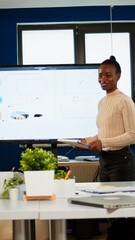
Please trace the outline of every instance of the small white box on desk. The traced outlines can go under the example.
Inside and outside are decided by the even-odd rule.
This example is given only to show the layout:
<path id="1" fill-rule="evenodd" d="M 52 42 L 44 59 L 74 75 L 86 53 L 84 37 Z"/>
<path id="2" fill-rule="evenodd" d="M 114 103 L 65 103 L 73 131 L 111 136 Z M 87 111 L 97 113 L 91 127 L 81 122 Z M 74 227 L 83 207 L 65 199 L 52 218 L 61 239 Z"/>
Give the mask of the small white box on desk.
<path id="1" fill-rule="evenodd" d="M 74 196 L 75 194 L 75 179 L 71 179 L 63 180 L 65 179 L 57 180 L 56 178 L 55 183 L 55 188 L 54 192 L 56 195 L 56 199 L 59 198 L 69 198 Z"/>

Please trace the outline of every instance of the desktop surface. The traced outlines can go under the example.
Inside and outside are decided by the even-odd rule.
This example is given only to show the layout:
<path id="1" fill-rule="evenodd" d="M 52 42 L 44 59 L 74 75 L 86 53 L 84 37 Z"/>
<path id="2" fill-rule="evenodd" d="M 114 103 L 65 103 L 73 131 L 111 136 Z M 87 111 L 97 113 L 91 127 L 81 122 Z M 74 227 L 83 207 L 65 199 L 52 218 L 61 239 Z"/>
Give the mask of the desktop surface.
<path id="1" fill-rule="evenodd" d="M 70 203 L 70 200 L 66 199 L 57 199 L 56 197 L 56 201 L 41 201 L 40 204 L 40 219 L 58 219 L 56 220 L 65 219 L 85 219 L 106 218 L 110 218 L 129 217 L 135 217 L 135 207 L 128 208 L 110 209 L 99 208 L 97 207 L 79 205 Z M 135 188 L 135 182 L 109 182 L 101 183 L 95 182 L 97 183 L 76 183 L 76 189 L 80 189 L 80 187 L 88 186 L 88 185 L 92 187 L 92 188 L 106 185 L 122 187 L 127 186 L 134 186 Z M 79 194 L 75 195 L 79 197 Z"/>
<path id="2" fill-rule="evenodd" d="M 36 200 L 28 201 L 24 202 L 22 196 L 21 196 L 20 200 L 15 202 L 8 199 L 0 199 L 0 220 L 18 220 L 14 226 L 14 232 L 18 233 L 18 226 L 20 227 L 22 226 L 22 222 L 28 219 L 51 220 L 55 221 L 55 228 L 54 232 L 55 236 L 57 236 L 56 240 L 66 240 L 66 219 L 87 219 L 118 218 L 130 218 L 135 217 L 135 207 L 124 208 L 114 209 L 106 209 L 97 207 L 81 206 L 83 205 L 72 204 L 69 199 L 65 198 L 56 198 L 56 200 Z M 93 188 L 97 187 L 101 187 L 105 185 L 113 186 L 122 187 L 126 186 L 135 187 L 135 182 L 102 182 L 104 183 L 97 182 L 92 183 L 75 183 L 75 193 L 82 188 L 90 187 Z M 23 237 L 22 239 L 25 240 L 25 229 L 19 228 L 21 229 L 21 233 Z M 79 194 L 75 195 L 79 197 Z M 15 238 L 18 239 L 20 238 Z"/>

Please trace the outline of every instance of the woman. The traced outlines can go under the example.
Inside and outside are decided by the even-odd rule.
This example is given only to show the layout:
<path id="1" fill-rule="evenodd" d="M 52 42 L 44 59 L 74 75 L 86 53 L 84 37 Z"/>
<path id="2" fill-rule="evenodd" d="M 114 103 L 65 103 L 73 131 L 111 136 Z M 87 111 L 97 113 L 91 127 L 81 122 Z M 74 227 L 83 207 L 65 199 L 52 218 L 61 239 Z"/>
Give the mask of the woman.
<path id="1" fill-rule="evenodd" d="M 98 109 L 97 123 L 98 131 L 98 135 L 94 137 L 90 138 L 83 139 L 81 141 L 91 145 L 90 146 L 89 150 L 95 153 L 99 153 L 100 164 L 99 171 L 100 181 L 104 182 L 113 181 L 135 181 L 135 157 L 129 146 L 135 143 L 135 107 L 134 103 L 131 98 L 127 96 L 118 90 L 117 85 L 119 79 L 121 75 L 121 68 L 119 64 L 116 60 L 114 56 L 112 56 L 100 64 L 99 69 L 99 82 L 102 89 L 106 91 L 106 96 L 99 102 Z"/>

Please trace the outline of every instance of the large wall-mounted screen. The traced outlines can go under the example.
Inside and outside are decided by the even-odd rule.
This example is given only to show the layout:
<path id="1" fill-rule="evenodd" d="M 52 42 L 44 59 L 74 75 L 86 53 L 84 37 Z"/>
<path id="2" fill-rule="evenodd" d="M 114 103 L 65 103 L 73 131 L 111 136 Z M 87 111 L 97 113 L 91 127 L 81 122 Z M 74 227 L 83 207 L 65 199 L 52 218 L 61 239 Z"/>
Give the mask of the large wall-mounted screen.
<path id="1" fill-rule="evenodd" d="M 91 136 L 97 134 L 96 122 L 97 110 L 97 106 L 100 99 L 105 96 L 105 92 L 100 87 L 98 80 L 98 64 L 88 64 L 84 65 L 66 65 L 26 66 L 20 66 L 0 67 L 0 142 L 9 142 L 13 141 L 18 142 L 42 142 L 56 140 L 59 138 L 81 138 Z"/>

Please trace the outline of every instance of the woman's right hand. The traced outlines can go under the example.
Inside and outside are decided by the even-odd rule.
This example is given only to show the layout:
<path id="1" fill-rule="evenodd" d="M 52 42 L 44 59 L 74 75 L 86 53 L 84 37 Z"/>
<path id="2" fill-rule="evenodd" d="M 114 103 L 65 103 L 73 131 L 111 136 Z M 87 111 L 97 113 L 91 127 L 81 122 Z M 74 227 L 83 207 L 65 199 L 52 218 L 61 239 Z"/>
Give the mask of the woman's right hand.
<path id="1" fill-rule="evenodd" d="M 76 147 L 73 148 L 81 152 L 85 151 L 84 150 L 84 148 Z M 82 144 L 83 143 L 86 143 L 86 140 L 85 139 L 81 139 Z"/>

